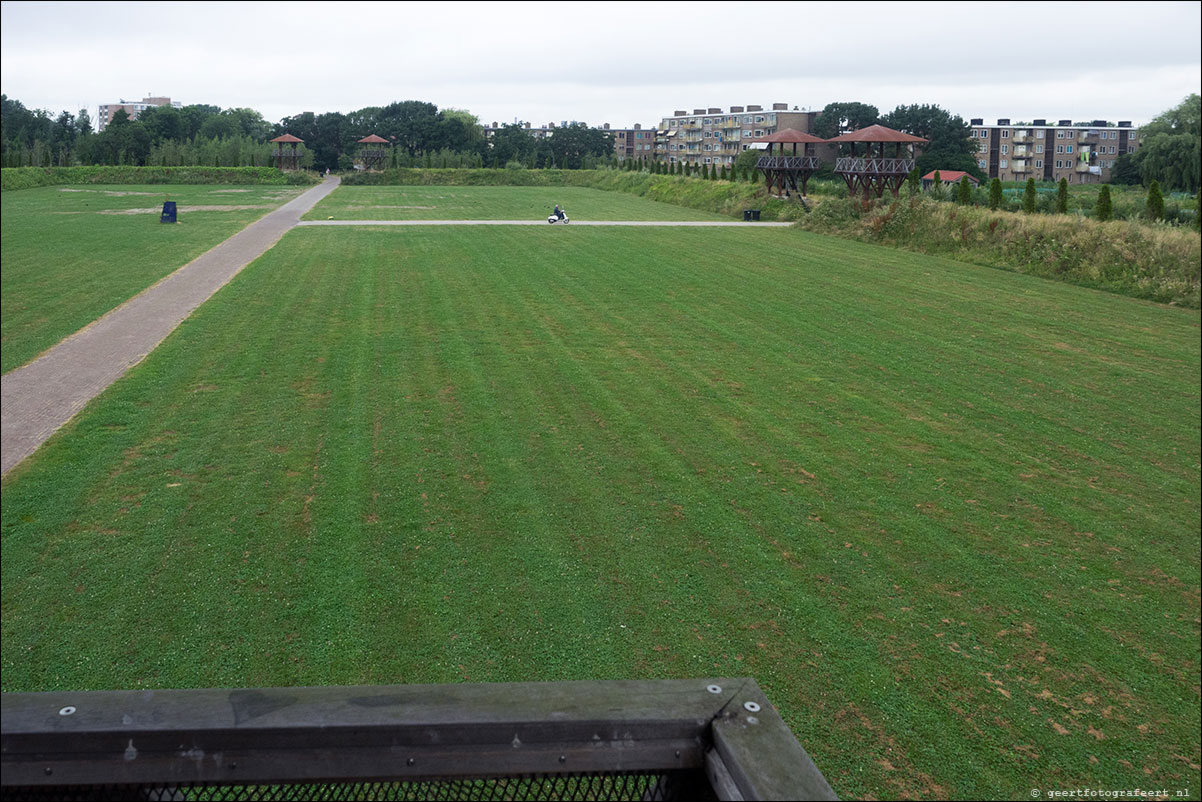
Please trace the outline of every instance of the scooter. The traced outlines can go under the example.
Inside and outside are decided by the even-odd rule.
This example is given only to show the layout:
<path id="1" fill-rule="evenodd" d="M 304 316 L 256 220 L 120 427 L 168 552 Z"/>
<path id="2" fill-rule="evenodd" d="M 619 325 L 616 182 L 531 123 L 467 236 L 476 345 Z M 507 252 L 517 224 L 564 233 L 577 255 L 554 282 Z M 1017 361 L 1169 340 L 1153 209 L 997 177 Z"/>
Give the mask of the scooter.
<path id="1" fill-rule="evenodd" d="M 561 218 L 554 214 L 548 215 L 547 222 L 551 224 L 558 223 L 568 224 L 571 221 L 565 213 L 562 218 Z"/>

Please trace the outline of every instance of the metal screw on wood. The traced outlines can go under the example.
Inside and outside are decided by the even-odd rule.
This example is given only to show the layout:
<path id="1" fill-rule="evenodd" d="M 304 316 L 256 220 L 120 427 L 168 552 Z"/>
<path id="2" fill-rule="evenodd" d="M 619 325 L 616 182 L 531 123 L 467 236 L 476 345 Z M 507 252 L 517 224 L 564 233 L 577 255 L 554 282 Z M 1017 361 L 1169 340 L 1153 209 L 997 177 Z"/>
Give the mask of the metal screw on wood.
<path id="1" fill-rule="evenodd" d="M 744 708 L 748 711 L 753 713 L 758 712 L 762 709 L 759 704 L 752 701 L 744 702 Z"/>
<path id="2" fill-rule="evenodd" d="M 68 716 L 74 714 L 76 711 L 76 707 L 72 706 L 66 706 L 61 708 L 59 712 L 59 716 Z"/>
<path id="3" fill-rule="evenodd" d="M 722 687 L 715 684 L 710 684 L 712 685 L 707 686 L 707 691 L 713 694 L 722 694 Z"/>

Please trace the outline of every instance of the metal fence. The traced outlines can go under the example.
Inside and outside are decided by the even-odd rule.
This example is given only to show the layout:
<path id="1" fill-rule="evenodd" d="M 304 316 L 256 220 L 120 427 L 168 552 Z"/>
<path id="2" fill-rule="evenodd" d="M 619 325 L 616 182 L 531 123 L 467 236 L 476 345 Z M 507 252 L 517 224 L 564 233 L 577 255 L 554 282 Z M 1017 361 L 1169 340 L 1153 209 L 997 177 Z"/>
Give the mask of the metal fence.
<path id="1" fill-rule="evenodd" d="M 694 680 L 134 691 L 10 694 L 2 696 L 0 791 L 4 799 L 276 800 L 577 799 L 836 799 L 829 785 L 751 678 Z"/>

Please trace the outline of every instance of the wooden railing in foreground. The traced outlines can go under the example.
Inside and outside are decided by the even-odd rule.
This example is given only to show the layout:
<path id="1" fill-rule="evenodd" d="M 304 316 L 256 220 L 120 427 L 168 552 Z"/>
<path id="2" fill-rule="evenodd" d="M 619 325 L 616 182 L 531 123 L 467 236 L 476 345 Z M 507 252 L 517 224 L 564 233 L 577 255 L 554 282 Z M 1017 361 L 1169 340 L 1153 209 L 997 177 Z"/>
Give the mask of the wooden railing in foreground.
<path id="1" fill-rule="evenodd" d="M 64 692 L 4 694 L 2 698 L 2 789 L 4 798 L 278 799 L 351 798 L 377 799 L 581 796 L 674 799 L 836 799 L 834 792 L 752 678 L 723 679 L 492 684 Z M 589 778 L 601 778 L 579 793 L 571 790 Z"/>

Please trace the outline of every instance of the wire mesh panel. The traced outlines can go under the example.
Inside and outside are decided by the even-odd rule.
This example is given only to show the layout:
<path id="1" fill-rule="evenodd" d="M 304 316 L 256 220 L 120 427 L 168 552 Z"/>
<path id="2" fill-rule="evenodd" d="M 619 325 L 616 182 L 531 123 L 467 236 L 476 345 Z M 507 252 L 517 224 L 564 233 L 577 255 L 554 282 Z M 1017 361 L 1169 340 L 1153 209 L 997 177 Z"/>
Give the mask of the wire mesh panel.
<path id="1" fill-rule="evenodd" d="M 548 775 L 490 778 L 418 780 L 412 781 L 253 785 L 163 785 L 159 784 L 21 787 L 5 788 L 1 797 L 8 802 L 98 802 L 110 800 L 142 800 L 146 802 L 410 802 L 457 802 L 461 800 L 488 802 L 543 800 L 570 802 L 599 802 L 625 800 L 652 802 L 684 799 L 695 800 L 714 799 L 701 772 L 680 771 L 663 773 L 620 773 Z"/>

